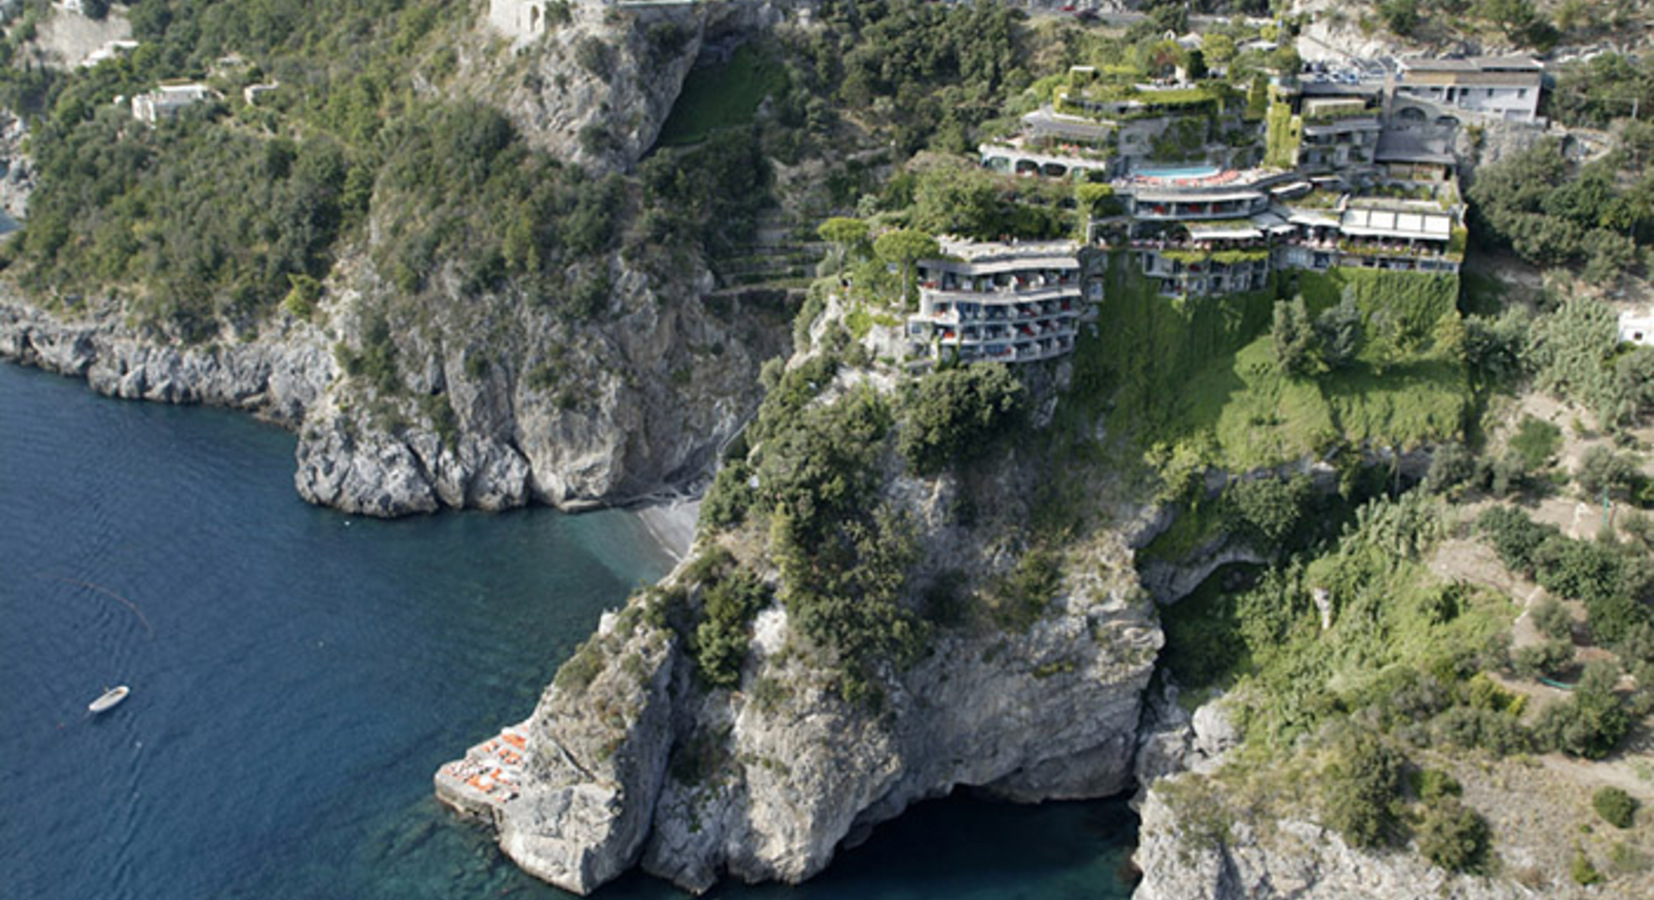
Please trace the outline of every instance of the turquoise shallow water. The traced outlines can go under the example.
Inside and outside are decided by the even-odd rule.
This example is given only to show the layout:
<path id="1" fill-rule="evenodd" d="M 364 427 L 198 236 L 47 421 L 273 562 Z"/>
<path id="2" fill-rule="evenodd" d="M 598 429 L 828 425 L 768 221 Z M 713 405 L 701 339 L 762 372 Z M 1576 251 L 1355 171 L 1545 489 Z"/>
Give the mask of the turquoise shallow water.
<path id="1" fill-rule="evenodd" d="M 0 898 L 356 898 L 565 897 L 505 863 L 482 830 L 458 822 L 430 797 L 431 771 L 501 725 L 525 717 L 554 668 L 635 585 L 658 578 L 667 565 L 634 517 L 620 512 L 567 517 L 544 509 L 499 515 L 454 514 L 385 523 L 306 506 L 292 491 L 293 437 L 234 413 L 107 400 L 68 380 L 0 363 L 0 830 Z M 1118 801 L 1017 807 L 949 799 L 922 806 L 843 857 L 825 876 L 801 888 L 721 886 L 712 896 L 782 898 L 1124 898 L 1123 872 L 1136 822 Z M 656 880 L 634 875 L 600 892 L 597 897 L 654 900 L 683 896 Z M 105 685 L 122 682 L 135 690 L 124 706 L 93 720 L 83 710 Z"/>

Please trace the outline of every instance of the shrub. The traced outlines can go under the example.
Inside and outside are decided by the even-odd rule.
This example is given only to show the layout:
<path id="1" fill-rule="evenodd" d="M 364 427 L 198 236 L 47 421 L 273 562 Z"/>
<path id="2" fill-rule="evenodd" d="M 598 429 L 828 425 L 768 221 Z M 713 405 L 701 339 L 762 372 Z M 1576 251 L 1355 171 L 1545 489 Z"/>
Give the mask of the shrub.
<path id="1" fill-rule="evenodd" d="M 1465 361 L 1478 381 L 1483 384 L 1509 385 L 1528 371 L 1527 339 L 1531 324 L 1531 316 L 1523 306 L 1512 306 L 1496 317 L 1471 316 L 1465 319 L 1464 352 Z"/>
<path id="2" fill-rule="evenodd" d="M 719 470 L 703 502 L 700 512 L 700 521 L 714 529 L 728 529 L 741 525 L 754 498 L 754 492 L 750 484 L 751 470 L 745 461 L 737 460 L 727 464 Z"/>
<path id="3" fill-rule="evenodd" d="M 1513 571 L 1532 577 L 1534 573 L 1534 558 L 1538 548 L 1550 538 L 1560 535 L 1560 531 L 1553 526 L 1536 523 L 1521 510 L 1504 506 L 1495 506 L 1483 512 L 1477 519 L 1478 530 L 1488 537 L 1504 564 Z"/>
<path id="4" fill-rule="evenodd" d="M 1425 479 L 1425 487 L 1430 491 L 1441 493 L 1470 480 L 1475 475 L 1476 467 L 1474 455 L 1462 444 L 1457 442 L 1449 442 L 1439 445 L 1433 454 Z"/>
<path id="5" fill-rule="evenodd" d="M 1515 649 L 1511 655 L 1512 667 L 1517 674 L 1529 678 L 1536 678 L 1542 675 L 1554 675 L 1566 668 L 1573 659 L 1574 649 L 1571 643 L 1561 640 L 1551 640 L 1536 644 L 1528 645 Z"/>
<path id="6" fill-rule="evenodd" d="M 1567 598 L 1585 600 L 1593 631 L 1605 642 L 1613 642 L 1637 619 L 1635 606 L 1626 599 L 1625 567 L 1623 559 L 1615 548 L 1595 542 L 1573 540 L 1554 534 L 1532 552 L 1537 581 L 1551 593 Z"/>
<path id="7" fill-rule="evenodd" d="M 1466 706 L 1455 706 L 1446 710 L 1431 722 L 1431 733 L 1434 740 L 1443 745 L 1469 748 L 1478 747 L 1499 755 L 1526 752 L 1531 749 L 1531 738 L 1513 714 Z"/>
<path id="8" fill-rule="evenodd" d="M 1489 677 L 1485 672 L 1479 672 L 1462 684 L 1461 693 L 1464 702 L 1474 708 L 1500 712 L 1509 711 L 1513 714 L 1519 714 L 1526 699 L 1525 695 L 1515 694 L 1503 688 Z"/>
<path id="9" fill-rule="evenodd" d="M 1528 471 L 1538 471 L 1550 464 L 1560 444 L 1561 429 L 1554 424 L 1529 415 L 1523 417 L 1516 434 L 1509 440 L 1509 446 L 1520 454 Z"/>
<path id="10" fill-rule="evenodd" d="M 1508 496 L 1514 491 L 1522 489 L 1528 481 L 1529 470 L 1521 454 L 1513 449 L 1508 450 L 1494 459 L 1488 466 L 1488 486 L 1491 493 L 1500 496 Z"/>
<path id="11" fill-rule="evenodd" d="M 1283 372 L 1299 376 L 1308 372 L 1313 362 L 1313 353 L 1316 335 L 1301 295 L 1289 301 L 1278 301 L 1274 307 L 1271 331 L 1271 347 L 1276 366 Z"/>
<path id="12" fill-rule="evenodd" d="M 1554 640 L 1569 640 L 1572 635 L 1572 616 L 1564 606 L 1553 598 L 1547 597 L 1530 610 L 1531 620 L 1540 633 Z"/>
<path id="13" fill-rule="evenodd" d="M 1420 799 L 1428 803 L 1448 797 L 1461 797 L 1463 792 L 1462 786 L 1450 773 L 1437 769 L 1423 769 L 1417 771 L 1410 779 L 1414 790 Z"/>
<path id="14" fill-rule="evenodd" d="M 999 363 L 939 371 L 924 378 L 906 403 L 897 447 L 918 473 L 927 475 L 980 457 L 994 447 L 996 437 L 1013 432 L 1024 412 L 1026 391 L 1009 369 Z"/>
<path id="15" fill-rule="evenodd" d="M 608 45 L 598 38 L 588 35 L 578 41 L 575 48 L 575 59 L 588 72 L 604 81 L 608 81 L 613 72 L 613 54 Z"/>
<path id="16" fill-rule="evenodd" d="M 1600 300 L 1575 299 L 1535 322 L 1532 337 L 1532 355 L 1536 363 L 1537 384 L 1541 389 L 1591 408 L 1605 427 L 1619 421 L 1623 408 L 1622 387 L 1614 376 L 1613 361 L 1619 345 L 1617 315 Z"/>
<path id="17" fill-rule="evenodd" d="M 1640 478 L 1638 466 L 1631 457 L 1613 452 L 1610 448 L 1596 444 L 1585 451 L 1575 471 L 1575 480 L 1582 495 L 1589 501 L 1596 501 L 1608 494 L 1624 499 Z"/>
<path id="18" fill-rule="evenodd" d="M 1417 0 L 1385 0 L 1378 6 L 1378 11 L 1387 28 L 1397 35 L 1405 37 L 1412 34 L 1418 23 L 1418 7 Z"/>
<path id="19" fill-rule="evenodd" d="M 1629 717 L 1614 695 L 1581 690 L 1568 700 L 1551 703 L 1543 709 L 1533 727 L 1535 742 L 1541 748 L 1590 759 L 1601 759 L 1613 751 L 1629 730 Z"/>
<path id="20" fill-rule="evenodd" d="M 738 569 L 705 588 L 703 596 L 703 619 L 695 633 L 697 671 L 708 685 L 717 688 L 731 688 L 737 685 L 749 645 L 747 630 L 753 617 L 769 600 L 768 590 L 750 570 Z"/>
<path id="21" fill-rule="evenodd" d="M 1402 754 L 1370 735 L 1348 740 L 1341 745 L 1324 781 L 1323 806 L 1325 822 L 1355 847 L 1374 848 L 1395 843 L 1400 836 L 1401 824 L 1395 809 L 1407 760 Z"/>
<path id="22" fill-rule="evenodd" d="M 1638 806 L 1638 802 L 1623 790 L 1616 787 L 1605 787 L 1598 789 L 1592 796 L 1592 807 L 1602 819 L 1615 827 L 1622 829 L 1630 828 L 1634 823 L 1635 813 Z"/>
<path id="23" fill-rule="evenodd" d="M 1570 867 L 1570 876 L 1575 883 L 1585 887 L 1601 883 L 1603 877 L 1583 850 L 1576 848 Z"/>
<path id="24" fill-rule="evenodd" d="M 1339 304 L 1324 311 L 1316 318 L 1313 329 L 1322 362 L 1330 371 L 1344 368 L 1354 361 L 1363 339 L 1363 316 L 1356 303 L 1354 290 L 1346 290 Z"/>
<path id="25" fill-rule="evenodd" d="M 1263 478 L 1239 482 L 1229 489 L 1225 498 L 1227 510 L 1234 525 L 1259 540 L 1262 550 L 1279 546 L 1297 529 L 1304 511 L 1314 496 L 1313 487 L 1307 476 L 1290 479 Z"/>
<path id="26" fill-rule="evenodd" d="M 817 291 L 813 285 L 793 322 L 793 349 L 795 353 L 807 352 L 811 347 L 810 331 L 814 324 L 826 307 L 825 291 Z"/>
<path id="27" fill-rule="evenodd" d="M 554 677 L 554 686 L 560 690 L 577 696 L 583 693 L 601 672 L 606 662 L 606 656 L 601 645 L 601 636 L 593 635 L 579 647 L 575 654 L 560 667 Z"/>
<path id="28" fill-rule="evenodd" d="M 282 304 L 282 308 L 296 318 L 307 320 L 314 314 L 315 306 L 321 295 L 321 285 L 316 279 L 307 274 L 290 274 L 288 276 L 291 287 Z"/>
<path id="29" fill-rule="evenodd" d="M 1420 852 L 1433 863 L 1445 869 L 1458 872 L 1474 872 L 1486 869 L 1490 836 L 1488 824 L 1480 814 L 1465 805 L 1455 796 L 1442 795 L 1426 806 L 1417 829 L 1417 841 Z"/>
<path id="30" fill-rule="evenodd" d="M 989 586 L 988 599 L 990 610 L 996 623 L 1008 631 L 1024 632 L 1042 616 L 1059 588 L 1062 573 L 1060 556 L 1046 548 L 1034 548 L 1023 554 L 1011 572 L 993 579 Z"/>

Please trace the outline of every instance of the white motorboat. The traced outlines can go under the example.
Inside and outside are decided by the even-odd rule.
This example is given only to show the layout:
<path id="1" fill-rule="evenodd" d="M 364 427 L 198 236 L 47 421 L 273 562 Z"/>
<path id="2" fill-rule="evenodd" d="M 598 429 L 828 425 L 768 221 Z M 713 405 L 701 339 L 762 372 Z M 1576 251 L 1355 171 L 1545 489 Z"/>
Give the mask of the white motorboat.
<path id="1" fill-rule="evenodd" d="M 105 692 L 88 706 L 89 712 L 94 714 L 103 712 L 113 708 L 126 699 L 130 692 L 130 687 L 123 685 L 119 685 Z"/>

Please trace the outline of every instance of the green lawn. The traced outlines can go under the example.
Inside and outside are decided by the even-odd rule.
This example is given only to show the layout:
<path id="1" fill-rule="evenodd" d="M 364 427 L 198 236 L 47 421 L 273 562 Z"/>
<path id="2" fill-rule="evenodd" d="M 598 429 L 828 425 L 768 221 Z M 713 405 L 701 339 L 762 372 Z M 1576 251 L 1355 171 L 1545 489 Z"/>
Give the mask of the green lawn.
<path id="1" fill-rule="evenodd" d="M 658 143 L 663 146 L 681 146 L 696 143 L 716 130 L 750 124 L 759 106 L 766 96 L 784 91 L 788 84 L 785 70 L 777 60 L 764 51 L 748 44 L 737 48 L 728 64 L 693 69 L 686 79 L 681 93 L 661 130 Z"/>

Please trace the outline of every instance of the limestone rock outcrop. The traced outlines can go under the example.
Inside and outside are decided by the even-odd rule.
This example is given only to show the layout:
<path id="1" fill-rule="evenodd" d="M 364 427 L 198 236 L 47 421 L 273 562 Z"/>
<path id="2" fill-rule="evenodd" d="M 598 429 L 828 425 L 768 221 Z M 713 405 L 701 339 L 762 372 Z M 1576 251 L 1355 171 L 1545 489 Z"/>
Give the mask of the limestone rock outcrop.
<path id="1" fill-rule="evenodd" d="M 737 430 L 758 402 L 757 369 L 764 358 L 784 351 L 786 335 L 748 321 L 739 298 L 727 300 L 721 316 L 702 301 L 705 270 L 686 273 L 683 282 L 656 284 L 620 265 L 611 321 L 573 327 L 518 297 L 495 297 L 476 304 L 441 304 L 419 324 L 408 321 L 385 338 L 397 360 L 398 382 L 390 392 L 346 372 L 340 356 L 362 346 L 372 311 L 385 309 L 380 287 L 366 274 L 358 290 L 342 289 L 324 303 L 325 326 L 280 315 L 254 334 L 203 345 L 179 345 L 127 325 L 118 306 L 54 315 L 16 296 L 0 301 L 0 356 L 87 380 L 92 389 L 112 396 L 175 403 L 199 403 L 247 410 L 297 431 L 295 487 L 306 500 L 357 514 L 395 516 L 453 508 L 505 509 L 537 501 L 571 510 L 634 501 L 701 477 L 722 442 Z"/>
<path id="2" fill-rule="evenodd" d="M 607 621 L 595 641 L 602 669 L 576 693 L 566 684 L 550 686 L 528 726 L 537 764 L 522 800 L 507 804 L 498 815 L 501 848 L 529 872 L 582 894 L 640 861 L 644 869 L 692 891 L 705 891 L 724 873 L 749 881 L 801 881 L 823 870 L 839 848 L 914 803 L 969 787 L 1017 801 L 1108 796 L 1128 788 L 1142 693 L 1162 639 L 1149 604 L 1128 574 L 1099 559 L 1069 577 L 1051 612 L 1025 633 L 947 634 L 924 661 L 892 678 L 883 709 L 845 703 L 799 654 L 786 652 L 787 614 L 775 607 L 760 615 L 759 635 L 740 690 L 704 692 L 692 682 L 692 664 L 668 630 L 647 625 L 643 598 Z M 576 657 L 577 670 L 593 664 Z"/>
<path id="3" fill-rule="evenodd" d="M 21 150 L 29 132 L 24 121 L 8 111 L 0 110 L 0 211 L 16 220 L 23 220 L 27 214 L 28 199 L 34 187 L 34 176 L 32 162 Z"/>
<path id="4" fill-rule="evenodd" d="M 600 171 L 627 170 L 653 145 L 705 41 L 772 26 L 783 18 L 780 9 L 767 3 L 725 3 L 619 7 L 607 4 L 548 2 L 544 0 L 490 0 L 485 35 L 509 43 L 508 53 L 477 52 L 470 59 L 479 99 L 500 106 L 532 142 L 560 157 Z"/>
<path id="5" fill-rule="evenodd" d="M 671 687 L 682 665 L 676 642 L 668 631 L 642 626 L 634 616 L 607 615 L 584 652 L 599 660 L 612 652 L 625 662 L 577 677 L 566 677 L 546 689 L 529 724 L 529 779 L 521 797 L 496 817 L 501 848 L 528 873 L 584 895 L 633 865 L 651 822 L 650 801 L 664 782 L 672 737 Z"/>
<path id="6" fill-rule="evenodd" d="M 110 396 L 174 403 L 219 405 L 249 411 L 289 427 L 296 427 L 321 396 L 335 374 L 333 357 L 324 348 L 320 333 L 304 325 L 273 331 L 253 341 L 182 348 L 154 341 L 123 325 L 111 314 L 91 315 L 78 319 L 62 319 L 16 299 L 0 299 L 0 357 L 86 380 L 93 389 Z"/>
<path id="7" fill-rule="evenodd" d="M 1112 796 L 1129 788 L 1143 698 L 1163 637 L 1151 597 L 1138 585 L 1125 530 L 1100 528 L 1066 545 L 1054 594 L 1032 620 L 1014 625 L 980 616 L 933 627 L 924 657 L 903 670 L 883 661 L 875 673 L 877 701 L 844 699 L 833 662 L 798 629 L 781 599 L 757 614 L 736 688 L 712 688 L 697 678 L 695 661 L 662 597 L 677 596 L 688 611 L 699 607 L 695 557 L 684 562 L 658 588 L 635 597 L 560 673 L 529 723 L 530 747 L 548 765 L 533 773 L 524 797 L 496 808 L 502 848 L 528 871 L 582 893 L 634 863 L 691 891 L 704 891 L 725 875 L 749 881 L 799 882 L 823 870 L 838 851 L 913 804 L 966 788 L 1018 802 Z M 979 583 L 1015 567 L 1038 467 L 1001 466 L 971 488 L 977 507 L 996 511 L 963 526 L 955 515 L 964 487 L 952 473 L 923 478 L 908 472 L 888 442 L 881 457 L 877 505 L 911 524 L 916 546 L 904 587 L 912 604 L 929 579 L 946 571 Z M 853 387 L 895 394 L 902 381 L 890 372 L 846 369 L 816 394 L 818 404 L 843 402 Z M 701 534 L 701 551 L 727 540 L 754 576 L 774 585 L 781 570 L 742 533 Z M 673 670 L 661 692 L 662 666 Z"/>
<path id="8" fill-rule="evenodd" d="M 1226 815 L 1213 787 L 1192 783 L 1168 792 L 1163 785 L 1150 791 L 1143 805 L 1140 842 L 1135 859 L 1144 876 L 1132 900 L 1385 900 L 1428 897 L 1449 900 L 1512 900 L 1534 896 L 1529 890 L 1499 879 L 1449 873 L 1408 850 L 1381 854 L 1352 848 L 1335 833 L 1310 821 L 1290 818 L 1261 825 L 1240 814 Z M 1174 783 L 1199 777 L 1183 774 Z"/>

